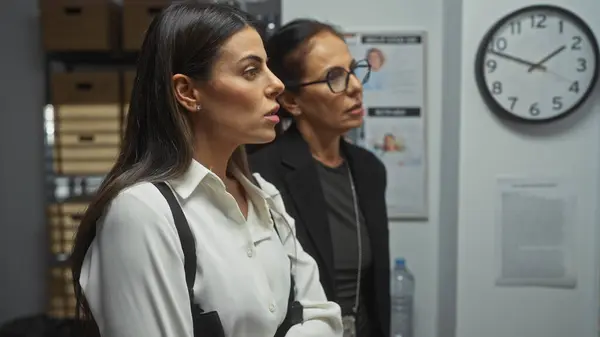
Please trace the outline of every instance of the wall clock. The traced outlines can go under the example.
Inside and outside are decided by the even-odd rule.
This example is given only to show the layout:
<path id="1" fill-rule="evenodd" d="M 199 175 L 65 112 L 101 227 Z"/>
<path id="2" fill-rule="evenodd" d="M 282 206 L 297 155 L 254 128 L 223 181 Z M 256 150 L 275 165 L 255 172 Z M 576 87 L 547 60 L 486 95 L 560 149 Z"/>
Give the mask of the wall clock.
<path id="1" fill-rule="evenodd" d="M 563 8 L 549 5 L 535 5 L 519 9 L 498 20 L 486 34 L 477 51 L 475 65 L 475 75 L 478 88 L 485 102 L 492 111 L 502 118 L 529 123 L 544 123 L 554 121 L 573 113 L 590 95 L 598 79 L 599 48 L 597 40 L 588 25 L 574 13 Z"/>

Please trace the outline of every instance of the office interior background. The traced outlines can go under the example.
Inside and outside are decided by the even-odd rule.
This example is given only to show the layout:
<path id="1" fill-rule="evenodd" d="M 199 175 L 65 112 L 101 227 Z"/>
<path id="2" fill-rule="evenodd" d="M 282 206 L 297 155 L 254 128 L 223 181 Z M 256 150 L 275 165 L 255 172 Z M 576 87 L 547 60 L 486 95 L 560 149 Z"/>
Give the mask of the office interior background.
<path id="1" fill-rule="evenodd" d="M 426 31 L 427 37 L 426 68 L 427 178 L 428 220 L 394 220 L 389 223 L 391 257 L 405 257 L 417 281 L 415 303 L 415 337 L 500 337 L 511 336 L 534 337 L 597 337 L 600 300 L 599 262 L 600 144 L 600 96 L 597 87 L 577 111 L 564 119 L 541 125 L 507 123 L 495 117 L 483 100 L 475 82 L 474 67 L 476 52 L 485 32 L 502 16 L 524 6 L 538 4 L 531 0 L 376 0 L 304 0 L 254 1 L 245 4 L 247 10 L 263 16 L 266 30 L 298 17 L 312 17 L 336 24 L 340 27 L 368 31 L 410 29 Z M 48 171 L 59 168 L 86 171 L 85 167 L 68 168 L 68 162 L 54 163 L 47 158 L 45 106 L 53 101 L 48 88 L 74 79 L 48 76 L 73 60 L 67 55 L 51 55 L 44 47 L 40 4 L 49 2 L 34 0 L 5 0 L 0 2 L 0 196 L 0 324 L 17 317 L 55 310 L 50 304 L 52 295 L 64 280 L 59 272 L 62 248 L 52 246 L 50 231 L 53 216 L 64 216 L 74 210 L 52 206 Z M 537 287 L 533 286 L 505 287 L 496 285 L 495 253 L 496 227 L 496 178 L 503 176 L 558 176 L 569 182 L 577 196 L 574 265 L 577 280 L 575 288 Z M 107 90 L 88 95 L 54 90 L 58 104 L 82 104 L 96 100 L 113 104 L 115 116 L 119 116 L 126 105 L 123 94 L 111 87 L 115 83 L 126 92 L 131 61 L 124 52 L 116 62 L 100 57 L 87 63 L 119 70 L 120 75 L 83 78 Z M 596 35 L 600 37 L 600 2 L 593 0 L 547 0 L 544 4 L 559 5 L 579 15 Z M 94 180 L 83 184 L 79 181 L 62 182 L 63 188 L 74 194 L 85 194 Z M 89 43 L 99 42 L 99 37 L 87 39 Z M 101 20 L 96 12 L 89 20 Z M 98 125 L 117 122 L 99 120 Z M 57 57 L 49 67 L 49 57 Z M 97 5 L 101 0 L 89 0 Z M 54 3 L 69 4 L 67 0 Z"/>

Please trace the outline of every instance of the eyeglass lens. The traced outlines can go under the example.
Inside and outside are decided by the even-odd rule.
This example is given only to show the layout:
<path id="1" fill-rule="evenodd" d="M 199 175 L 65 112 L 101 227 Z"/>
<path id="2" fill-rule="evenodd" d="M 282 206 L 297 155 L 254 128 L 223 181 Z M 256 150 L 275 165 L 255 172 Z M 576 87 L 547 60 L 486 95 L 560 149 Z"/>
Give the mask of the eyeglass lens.
<path id="1" fill-rule="evenodd" d="M 330 70 L 327 76 L 327 82 L 331 90 L 335 93 L 337 93 L 345 91 L 349 82 L 349 78 L 350 74 L 354 74 L 361 83 L 364 84 L 368 81 L 370 73 L 370 69 L 369 64 L 365 61 L 361 61 L 354 65 L 350 70 L 350 72 L 343 68 L 337 68 Z"/>

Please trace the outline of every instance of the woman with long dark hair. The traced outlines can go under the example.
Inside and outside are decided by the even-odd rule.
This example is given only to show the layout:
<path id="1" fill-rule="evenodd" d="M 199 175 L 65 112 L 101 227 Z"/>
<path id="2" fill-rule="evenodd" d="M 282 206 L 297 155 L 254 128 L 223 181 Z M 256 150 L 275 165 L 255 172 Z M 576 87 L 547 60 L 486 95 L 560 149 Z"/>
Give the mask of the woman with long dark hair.
<path id="1" fill-rule="evenodd" d="M 250 156 L 251 167 L 280 190 L 286 208 L 295 220 L 298 238 L 306 251 L 314 257 L 318 264 L 323 287 L 328 298 L 341 306 L 344 324 L 344 336 L 373 337 L 386 337 L 390 335 L 390 267 L 388 222 L 385 197 L 386 171 L 381 161 L 371 152 L 347 142 L 344 137 L 350 130 L 360 127 L 363 121 L 362 86 L 369 78 L 371 65 L 365 60 L 354 60 L 342 36 L 333 26 L 315 20 L 299 19 L 286 24 L 273 34 L 265 45 L 269 57 L 268 66 L 286 85 L 285 91 L 278 99 L 285 111 L 293 117 L 293 124 L 277 140 L 261 148 Z"/>
<path id="2" fill-rule="evenodd" d="M 327 301 L 319 281 L 317 265 L 294 238 L 294 221 L 287 214 L 275 187 L 257 175 L 250 175 L 243 144 L 270 142 L 275 136 L 274 126 L 278 123 L 276 98 L 283 90 L 283 84 L 266 66 L 267 57 L 261 38 L 244 13 L 227 5 L 172 4 L 155 18 L 149 28 L 141 49 L 121 153 L 81 221 L 71 259 L 81 318 L 92 325 L 96 333 L 106 337 L 279 336 L 285 323 L 285 336 L 337 336 L 341 334 L 341 318 L 338 305 Z"/>

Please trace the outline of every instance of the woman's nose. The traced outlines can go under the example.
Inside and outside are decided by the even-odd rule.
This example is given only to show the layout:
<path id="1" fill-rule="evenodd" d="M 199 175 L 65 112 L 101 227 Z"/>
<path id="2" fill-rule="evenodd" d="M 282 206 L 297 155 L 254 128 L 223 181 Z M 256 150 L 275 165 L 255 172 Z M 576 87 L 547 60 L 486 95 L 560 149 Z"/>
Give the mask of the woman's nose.
<path id="1" fill-rule="evenodd" d="M 285 90 L 285 86 L 282 81 L 269 70 L 271 81 L 271 82 L 267 89 L 267 94 L 270 98 L 274 98 L 280 95 Z"/>

